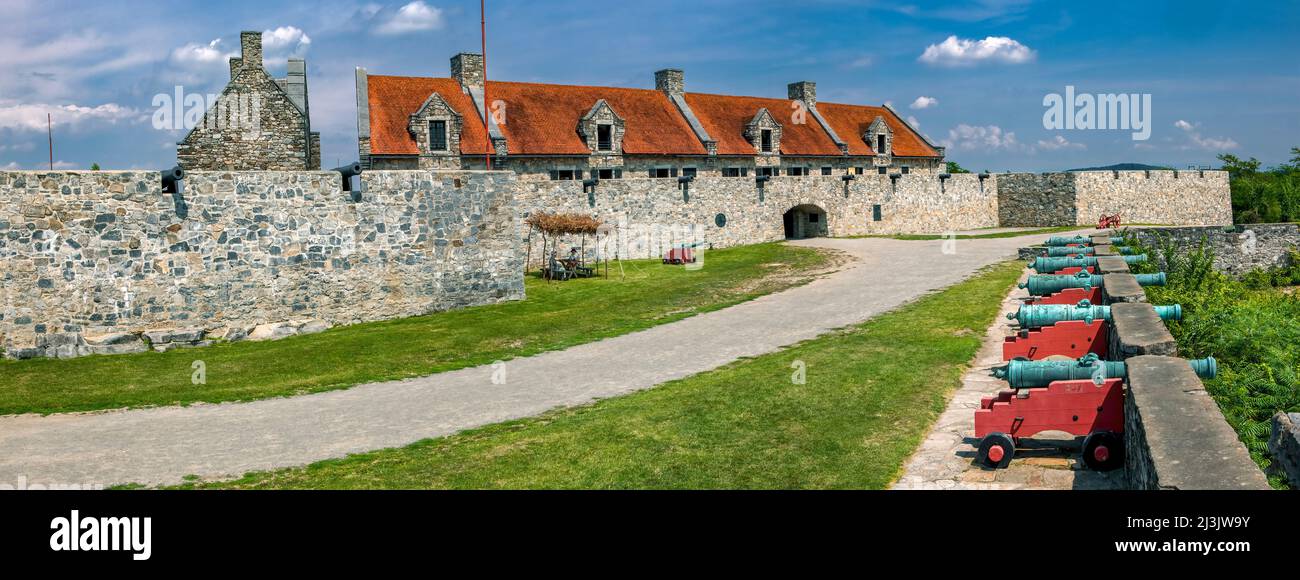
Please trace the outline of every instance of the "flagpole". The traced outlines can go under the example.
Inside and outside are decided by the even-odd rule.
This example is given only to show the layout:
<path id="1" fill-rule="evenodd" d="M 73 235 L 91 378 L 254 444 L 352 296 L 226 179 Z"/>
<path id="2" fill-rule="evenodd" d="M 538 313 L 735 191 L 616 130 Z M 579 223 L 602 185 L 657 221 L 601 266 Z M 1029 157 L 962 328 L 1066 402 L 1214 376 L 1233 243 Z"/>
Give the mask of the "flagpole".
<path id="1" fill-rule="evenodd" d="M 49 167 L 50 171 L 53 171 L 53 157 L 52 134 L 52 114 L 47 112 L 47 133 L 49 144 Z"/>
<path id="2" fill-rule="evenodd" d="M 481 49 L 483 56 L 483 124 L 487 146 L 485 153 L 485 160 L 486 170 L 492 170 L 491 154 L 493 146 L 488 123 L 489 107 L 487 77 L 486 27 L 485 10 L 485 0 L 480 0 L 481 26 Z"/>

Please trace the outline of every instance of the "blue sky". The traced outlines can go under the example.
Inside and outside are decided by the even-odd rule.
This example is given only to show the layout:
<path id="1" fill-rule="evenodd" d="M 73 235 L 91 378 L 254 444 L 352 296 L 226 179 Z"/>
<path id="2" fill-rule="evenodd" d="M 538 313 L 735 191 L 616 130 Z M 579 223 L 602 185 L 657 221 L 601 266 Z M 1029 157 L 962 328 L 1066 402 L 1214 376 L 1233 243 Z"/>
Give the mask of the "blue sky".
<path id="1" fill-rule="evenodd" d="M 1259 158 L 1266 166 L 1284 162 L 1300 140 L 1300 2 L 1040 2 L 1009 0 L 952 3 L 898 2 L 707 0 L 649 2 L 488 0 L 490 78 L 508 80 L 652 88 L 655 69 L 684 68 L 688 91 L 784 97 L 787 82 L 816 80 L 820 100 L 868 104 L 890 103 L 934 141 L 947 145 L 949 158 L 975 170 L 1052 170 L 1132 161 L 1185 167 L 1213 164 L 1219 152 Z M 397 1 L 66 2 L 55 0 L 0 0 L 0 168 L 42 169 L 48 162 L 44 114 L 54 113 L 55 159 L 60 167 L 155 168 L 173 165 L 179 132 L 152 128 L 153 97 L 181 84 L 187 92 L 218 92 L 229 75 L 225 59 L 238 52 L 239 30 L 268 30 L 267 66 L 280 76 L 289 55 L 306 57 L 314 128 L 322 132 L 325 164 L 356 159 L 354 66 L 365 66 L 374 74 L 447 76 L 450 55 L 479 49 L 479 3 L 447 0 Z M 1043 96 L 1064 91 L 1067 84 L 1080 93 L 1146 93 L 1152 98 L 1151 139 L 1135 142 L 1127 130 L 1045 130 Z"/>

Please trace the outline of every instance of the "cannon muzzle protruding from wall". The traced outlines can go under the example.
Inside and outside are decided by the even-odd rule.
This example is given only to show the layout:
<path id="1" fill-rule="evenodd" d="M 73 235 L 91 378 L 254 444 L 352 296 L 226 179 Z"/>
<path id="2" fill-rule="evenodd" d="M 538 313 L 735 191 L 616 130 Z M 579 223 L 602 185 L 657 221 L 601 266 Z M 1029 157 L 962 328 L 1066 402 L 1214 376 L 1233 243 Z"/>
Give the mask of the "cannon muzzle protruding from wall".
<path id="1" fill-rule="evenodd" d="M 1049 257 L 1067 257 L 1073 255 L 1095 255 L 1096 247 L 1092 246 L 1051 246 L 1046 248 L 1046 255 Z M 1112 250 L 1122 255 L 1133 255 L 1137 254 L 1137 249 L 1127 246 L 1112 246 Z"/>
<path id="2" fill-rule="evenodd" d="M 1007 313 L 1006 318 L 1015 321 L 1023 329 L 1032 329 L 1052 326 L 1060 322 L 1071 321 L 1081 321 L 1091 324 L 1095 321 L 1104 321 L 1108 322 L 1112 321 L 1111 306 L 1093 306 L 1090 301 L 1085 299 L 1075 305 L 1061 304 L 1025 304 L 1020 306 L 1016 312 Z M 1182 310 L 1179 304 L 1171 305 L 1157 305 L 1153 307 L 1158 317 L 1165 321 L 1182 321 Z"/>
<path id="3" fill-rule="evenodd" d="M 360 162 L 355 162 L 332 169 L 332 171 L 340 173 L 342 181 L 342 190 L 346 192 L 352 191 L 351 184 L 351 178 L 362 174 L 363 170 L 362 166 Z"/>
<path id="4" fill-rule="evenodd" d="M 1092 353 L 1074 361 L 1044 360 L 1011 360 L 1005 365 L 991 368 L 992 377 L 1006 380 L 1012 388 L 1018 389 L 1047 387 L 1054 381 L 1059 381 L 1114 378 L 1127 378 L 1127 364 L 1122 361 L 1105 361 Z M 1188 364 L 1197 375 L 1205 380 L 1217 377 L 1217 362 L 1212 356 L 1201 359 L 1187 360 Z"/>
<path id="5" fill-rule="evenodd" d="M 181 166 L 177 165 L 172 168 L 161 171 L 161 178 L 162 192 L 167 193 L 179 193 L 179 182 L 185 178 L 185 171 Z"/>
<path id="6" fill-rule="evenodd" d="M 1018 284 L 1019 288 L 1028 289 L 1031 296 L 1049 296 L 1067 289 L 1076 288 L 1087 290 L 1098 287 L 1104 287 L 1104 276 L 1089 273 L 1082 270 L 1076 274 L 1068 275 L 1030 275 L 1026 282 Z M 1166 286 L 1167 279 L 1164 271 L 1152 274 L 1136 274 L 1135 278 L 1140 286 Z"/>

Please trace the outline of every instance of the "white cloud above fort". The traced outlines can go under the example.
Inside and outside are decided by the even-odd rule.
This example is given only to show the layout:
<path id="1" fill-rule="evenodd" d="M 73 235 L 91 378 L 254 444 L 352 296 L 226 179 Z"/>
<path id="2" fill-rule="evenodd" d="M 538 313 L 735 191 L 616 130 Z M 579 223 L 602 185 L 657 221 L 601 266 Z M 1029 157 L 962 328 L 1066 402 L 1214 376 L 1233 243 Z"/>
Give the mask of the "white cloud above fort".
<path id="1" fill-rule="evenodd" d="M 302 30 L 293 26 L 282 26 L 274 29 L 263 31 L 263 48 L 266 58 L 286 57 L 303 57 L 312 43 L 311 38 Z"/>
<path id="2" fill-rule="evenodd" d="M 1031 62 L 1036 58 L 1036 51 L 1014 39 L 1002 36 L 990 36 L 981 40 L 961 39 L 954 35 L 937 44 L 930 44 L 917 60 L 923 63 L 935 66 L 954 67 L 965 67 L 986 64 L 1021 64 Z"/>
<path id="3" fill-rule="evenodd" d="M 84 106 L 72 104 L 58 105 L 38 103 L 19 103 L 12 101 L 0 101 L 0 127 L 21 131 L 47 131 L 47 113 L 51 115 L 57 127 L 80 127 L 93 124 L 112 124 L 136 122 L 142 120 L 143 113 L 135 109 L 114 103 L 107 103 L 95 106 Z"/>
<path id="4" fill-rule="evenodd" d="M 1185 149 L 1196 149 L 1214 152 L 1235 149 L 1240 146 L 1236 141 L 1228 137 L 1203 137 L 1200 131 L 1200 123 L 1193 123 L 1180 119 L 1173 124 L 1183 132 L 1187 140 L 1180 148 Z"/>
<path id="5" fill-rule="evenodd" d="M 949 130 L 948 136 L 939 143 L 948 148 L 967 151 L 1003 149 L 1007 150 L 1018 149 L 1020 145 L 1014 132 L 1006 131 L 996 125 L 977 126 L 966 124 L 960 124 Z"/>
<path id="6" fill-rule="evenodd" d="M 911 109 L 918 110 L 926 109 L 938 105 L 939 99 L 927 96 L 918 96 L 909 106 Z"/>
<path id="7" fill-rule="evenodd" d="M 383 35 L 398 35 L 438 29 L 445 25 L 443 11 L 439 8 L 430 6 L 421 0 L 416 0 L 400 7 L 396 12 L 390 15 L 375 29 L 376 33 Z"/>
<path id="8" fill-rule="evenodd" d="M 190 43 L 172 50 L 171 59 L 174 63 L 182 66 L 203 65 L 208 65 L 216 63 L 224 63 L 231 57 L 238 56 L 237 52 L 228 51 L 223 48 L 222 41 L 219 37 L 206 44 L 196 43 Z"/>

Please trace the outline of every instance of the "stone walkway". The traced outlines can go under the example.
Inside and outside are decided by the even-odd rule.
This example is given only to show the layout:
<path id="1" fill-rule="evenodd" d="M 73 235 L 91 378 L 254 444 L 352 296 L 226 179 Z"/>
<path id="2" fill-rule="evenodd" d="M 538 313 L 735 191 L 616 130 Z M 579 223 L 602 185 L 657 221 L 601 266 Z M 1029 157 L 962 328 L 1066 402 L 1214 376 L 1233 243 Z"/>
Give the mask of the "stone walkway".
<path id="1" fill-rule="evenodd" d="M 248 471 L 299 465 L 352 453 L 404 445 L 418 440 L 632 392 L 722 366 L 740 358 L 764 354 L 885 312 L 928 292 L 956 283 L 984 266 L 1015 256 L 1018 247 L 1035 239 L 960 240 L 947 249 L 942 241 L 905 241 L 871 238 L 805 240 L 797 244 L 839 249 L 855 259 L 842 270 L 801 287 L 632 334 L 504 363 L 506 384 L 492 383 L 499 368 L 489 365 L 407 380 L 363 385 L 344 390 L 261 401 L 76 414 L 0 417 L 0 483 L 56 484 L 175 483 L 192 474 L 208 478 L 240 475 Z"/>
<path id="2" fill-rule="evenodd" d="M 1098 472 L 1087 469 L 1079 458 L 1080 442 L 1060 433 L 1055 439 L 1048 433 L 1025 439 L 1007 468 L 993 471 L 973 464 L 979 440 L 974 437 L 974 411 L 979 408 L 981 399 L 1006 388 L 1007 382 L 989 376 L 990 367 L 1002 365 L 1002 343 L 1005 337 L 1014 335 L 1014 328 L 1004 315 L 1016 309 L 1028 295 L 1026 290 L 1015 288 L 1005 299 L 993 325 L 988 330 L 983 345 L 970 369 L 963 378 L 963 385 L 954 396 L 930 433 L 906 465 L 904 473 L 894 485 L 894 489 L 1117 489 L 1125 486 L 1125 471 Z M 1021 282 L 1031 273 L 1026 270 Z"/>

